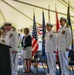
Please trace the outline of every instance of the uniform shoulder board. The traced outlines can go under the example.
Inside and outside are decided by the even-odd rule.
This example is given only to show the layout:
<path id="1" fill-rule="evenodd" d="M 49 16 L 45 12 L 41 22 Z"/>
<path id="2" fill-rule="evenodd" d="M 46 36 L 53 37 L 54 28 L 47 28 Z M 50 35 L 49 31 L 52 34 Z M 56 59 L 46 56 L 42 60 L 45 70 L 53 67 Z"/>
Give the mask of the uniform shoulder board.
<path id="1" fill-rule="evenodd" d="M 56 33 L 54 30 L 53 33 Z"/>
<path id="2" fill-rule="evenodd" d="M 68 26 L 67 24 L 66 28 L 70 28 L 69 24 Z"/>
<path id="3" fill-rule="evenodd" d="M 48 33 L 47 31 L 46 34 Z"/>
<path id="4" fill-rule="evenodd" d="M 62 28 L 60 26 L 60 28 L 58 30 Z"/>
<path id="5" fill-rule="evenodd" d="M 14 30 L 13 30 L 11 31 L 16 31 Z"/>

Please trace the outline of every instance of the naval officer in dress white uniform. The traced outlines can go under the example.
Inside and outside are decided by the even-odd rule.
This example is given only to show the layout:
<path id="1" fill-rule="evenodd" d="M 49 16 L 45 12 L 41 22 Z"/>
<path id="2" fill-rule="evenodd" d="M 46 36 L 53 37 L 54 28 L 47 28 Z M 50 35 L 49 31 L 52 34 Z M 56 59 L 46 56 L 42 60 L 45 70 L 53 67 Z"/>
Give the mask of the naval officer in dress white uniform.
<path id="1" fill-rule="evenodd" d="M 50 24 L 47 24 L 46 27 L 48 32 L 46 33 L 45 38 L 45 50 L 47 58 L 47 62 L 49 70 L 49 73 L 46 75 L 56 75 L 56 63 L 55 54 L 54 53 L 56 49 L 57 51 L 56 46 L 57 42 L 56 41 L 56 33 L 52 31 L 52 27 L 54 27 Z"/>
<path id="2" fill-rule="evenodd" d="M 66 24 L 66 18 L 62 17 L 60 19 L 60 23 L 61 27 L 58 31 L 58 39 L 57 37 L 58 41 L 57 39 L 58 43 L 57 47 L 58 45 L 59 54 L 59 58 L 61 70 L 61 75 L 69 75 L 68 68 L 68 57 L 67 53 L 69 50 L 72 40 L 71 34 L 71 30 L 69 26 L 65 26 Z"/>
<path id="3" fill-rule="evenodd" d="M 17 32 L 12 29 L 12 27 L 11 23 L 6 23 L 4 24 L 6 27 L 7 31 L 5 39 L 6 40 L 6 44 L 12 47 L 10 50 L 11 61 L 11 65 L 12 75 L 17 75 L 17 61 L 18 57 L 17 59 L 18 46 L 18 36 Z"/>

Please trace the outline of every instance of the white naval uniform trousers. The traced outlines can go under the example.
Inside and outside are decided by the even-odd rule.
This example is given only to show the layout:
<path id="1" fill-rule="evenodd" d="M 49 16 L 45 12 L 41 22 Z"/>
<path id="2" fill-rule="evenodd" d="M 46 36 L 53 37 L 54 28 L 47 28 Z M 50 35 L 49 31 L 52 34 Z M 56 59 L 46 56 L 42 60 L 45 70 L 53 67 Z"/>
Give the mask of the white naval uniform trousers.
<path id="1" fill-rule="evenodd" d="M 18 62 L 18 58 L 17 54 L 12 54 L 12 50 L 16 50 L 17 52 L 18 48 L 18 35 L 16 31 L 13 31 L 11 30 L 7 32 L 6 35 L 6 39 L 5 37 L 6 41 L 6 45 L 8 45 L 12 47 L 11 49 L 10 47 L 10 54 L 11 60 L 10 58 L 11 62 L 11 65 L 12 75 L 17 75 L 17 68 Z"/>
<path id="2" fill-rule="evenodd" d="M 50 74 L 55 75 L 56 75 L 56 61 L 54 52 L 56 49 L 56 34 L 52 31 L 48 32 L 47 31 L 45 38 L 45 50 L 47 58 L 47 62 L 49 70 L 49 74 L 52 75 Z"/>
<path id="3" fill-rule="evenodd" d="M 69 75 L 68 66 L 68 51 L 67 53 L 66 48 L 70 49 L 69 48 L 72 41 L 71 33 L 70 28 L 64 26 L 62 27 L 58 30 L 58 35 L 57 40 L 58 38 L 57 42 L 58 40 L 58 48 L 59 58 L 61 70 L 61 75 Z"/>

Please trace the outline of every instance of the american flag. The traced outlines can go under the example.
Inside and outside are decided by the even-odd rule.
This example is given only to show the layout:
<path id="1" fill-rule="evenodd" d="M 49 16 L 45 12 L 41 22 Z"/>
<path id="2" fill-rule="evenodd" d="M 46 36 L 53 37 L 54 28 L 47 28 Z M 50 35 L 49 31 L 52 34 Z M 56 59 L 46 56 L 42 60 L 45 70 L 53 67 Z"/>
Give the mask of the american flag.
<path id="1" fill-rule="evenodd" d="M 35 15 L 34 13 L 33 20 L 33 26 L 32 39 L 32 48 L 33 52 L 32 50 L 32 54 L 33 56 L 38 49 L 38 45 L 37 32 L 37 28 L 35 19 Z"/>

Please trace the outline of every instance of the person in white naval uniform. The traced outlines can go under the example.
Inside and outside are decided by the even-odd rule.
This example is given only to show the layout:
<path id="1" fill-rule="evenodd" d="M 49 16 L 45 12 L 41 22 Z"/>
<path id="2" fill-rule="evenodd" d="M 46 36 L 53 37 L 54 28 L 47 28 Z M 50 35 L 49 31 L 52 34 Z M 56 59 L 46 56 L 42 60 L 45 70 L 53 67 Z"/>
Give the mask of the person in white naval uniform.
<path id="1" fill-rule="evenodd" d="M 17 32 L 12 29 L 12 27 L 11 23 L 5 23 L 6 29 L 7 29 L 6 38 L 5 37 L 6 41 L 6 44 L 12 47 L 10 50 L 11 61 L 11 65 L 12 75 L 17 75 L 17 63 L 18 57 L 17 59 L 18 46 L 18 36 Z"/>
<path id="2" fill-rule="evenodd" d="M 58 54 L 59 52 L 59 58 L 61 70 L 61 75 L 69 75 L 68 68 L 68 53 L 72 40 L 71 34 L 71 30 L 69 26 L 65 26 L 66 24 L 66 18 L 62 17 L 61 16 L 60 21 L 61 28 L 59 28 L 58 33 L 58 38 L 57 36 L 58 41 L 57 39 L 58 43 L 57 47 L 58 45 L 58 52 L 59 50 Z"/>
<path id="3" fill-rule="evenodd" d="M 56 33 L 52 31 L 52 27 L 54 27 L 50 24 L 47 24 L 46 27 L 48 32 L 46 33 L 45 38 L 45 49 L 47 60 L 48 67 L 49 69 L 49 73 L 46 75 L 56 75 L 56 62 L 55 53 L 54 53 L 57 49 L 56 50 L 57 46 L 56 48 L 57 40 Z"/>

